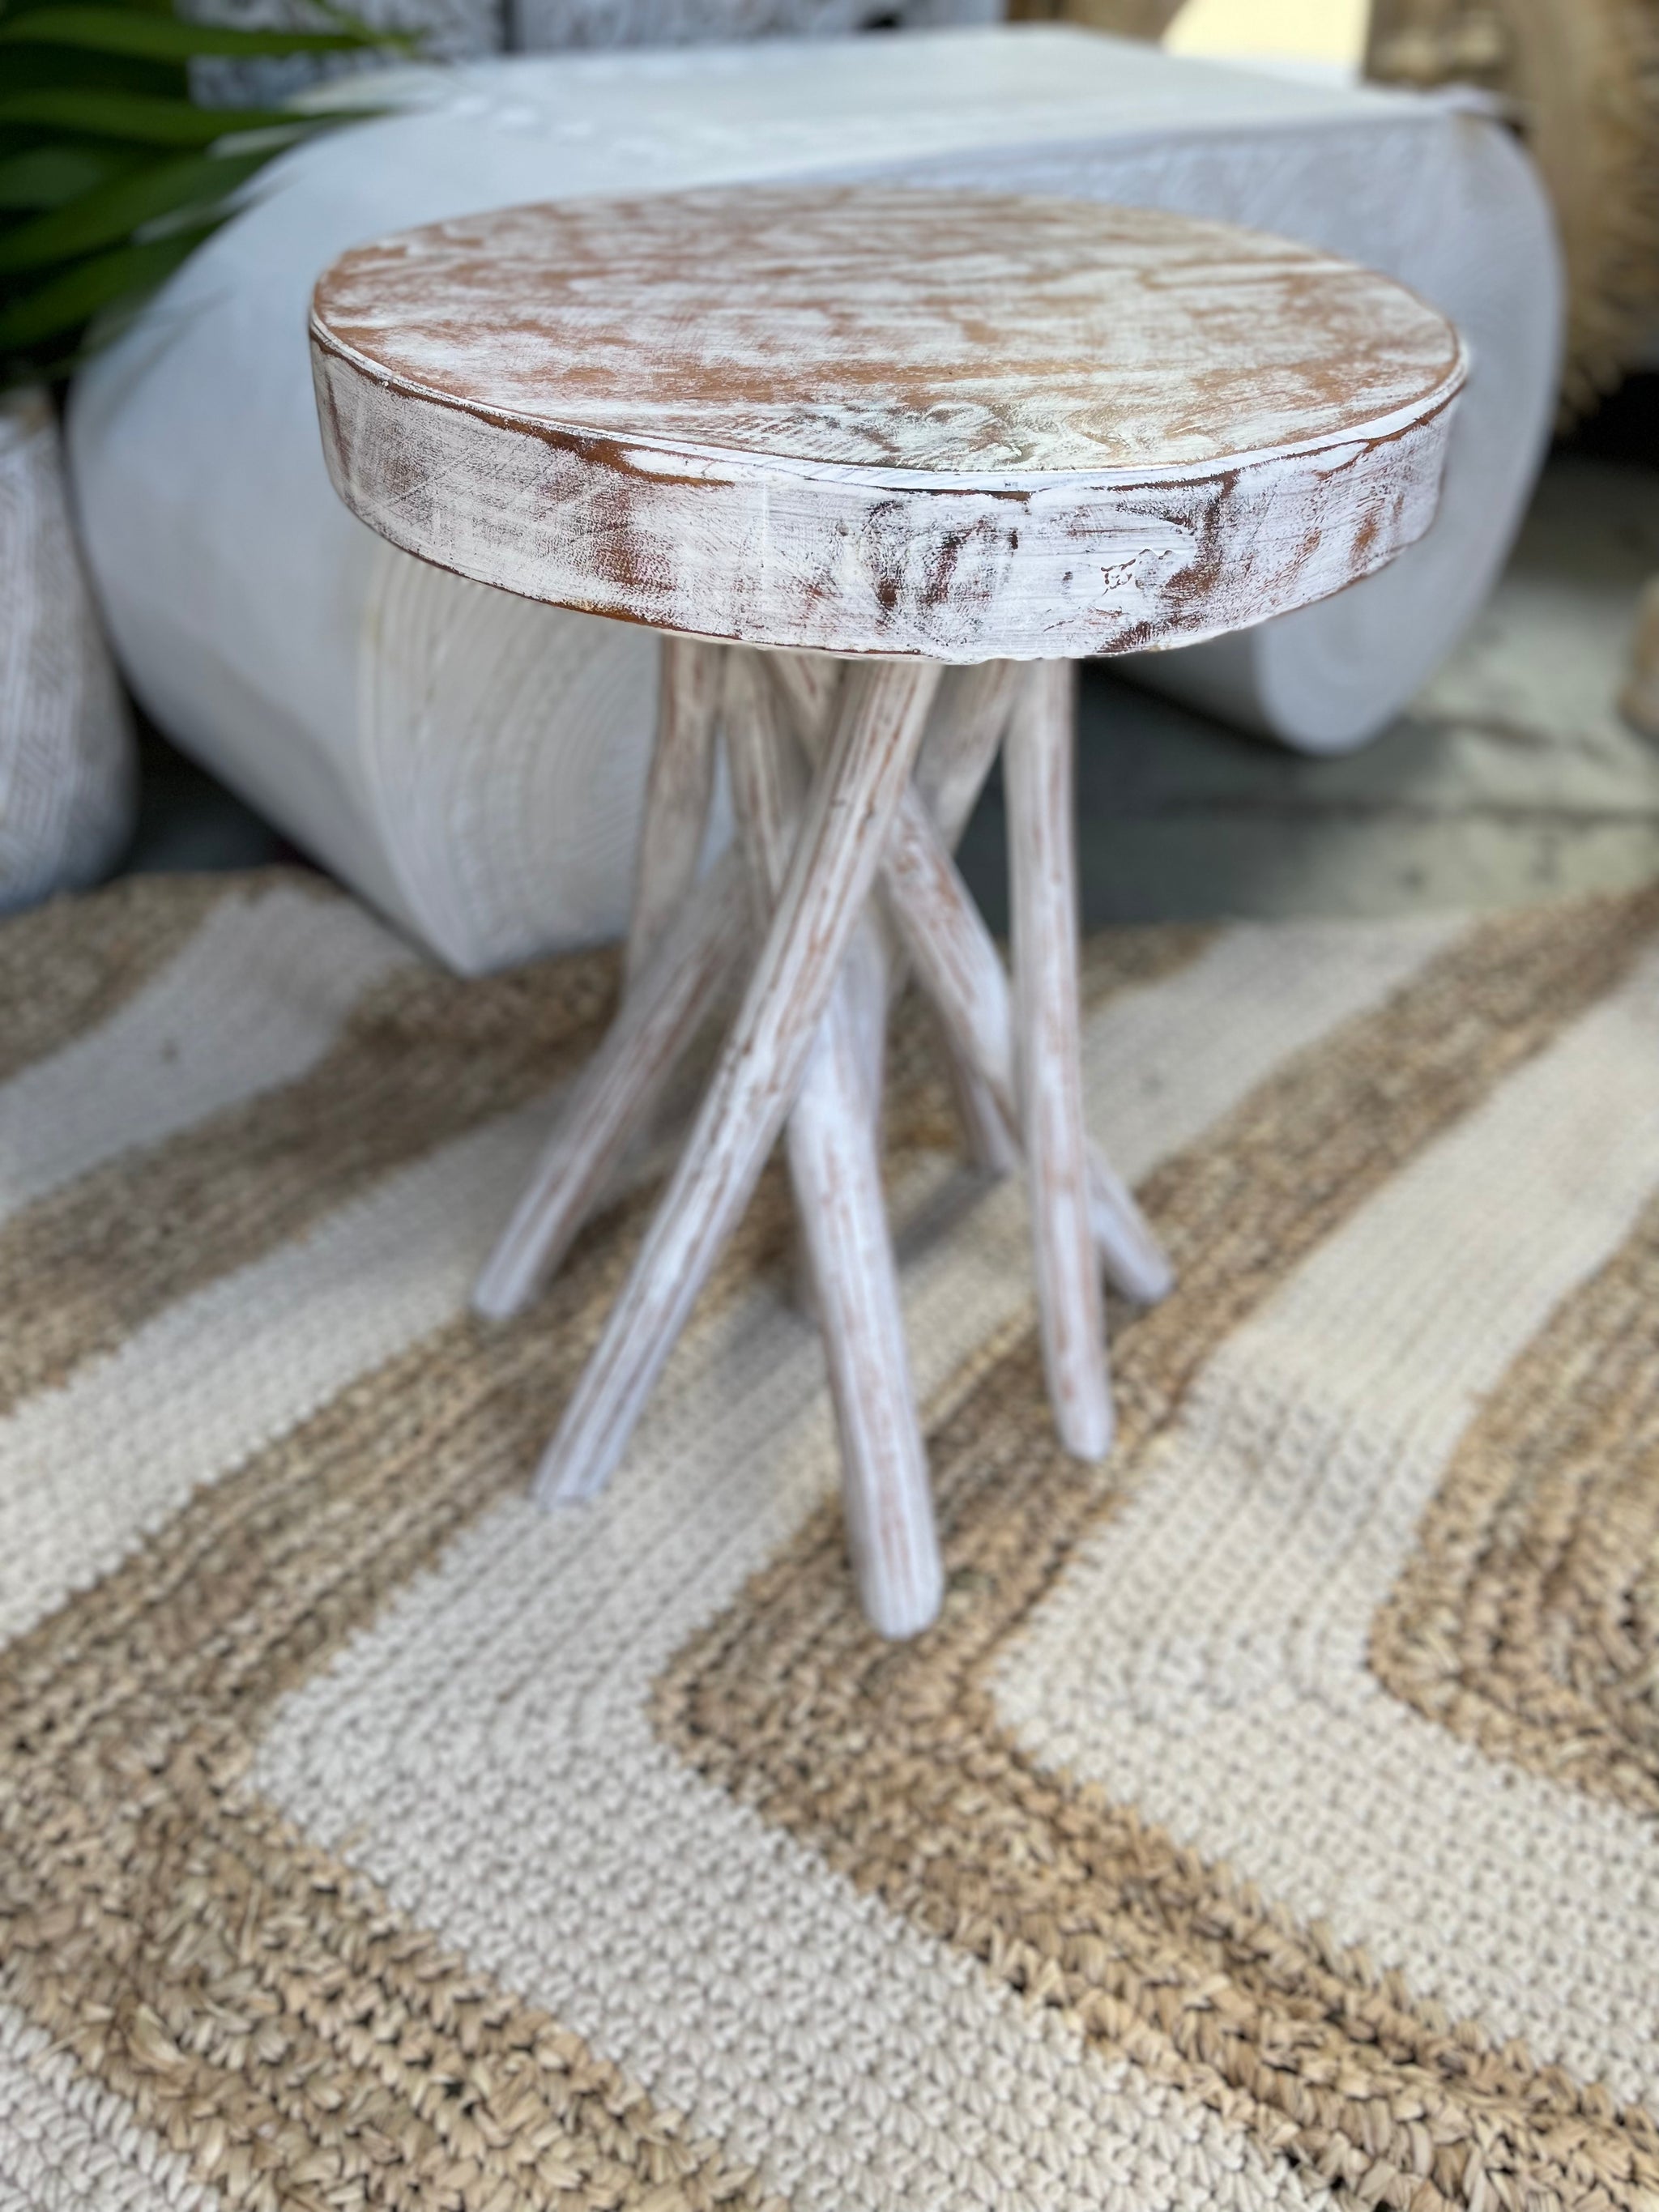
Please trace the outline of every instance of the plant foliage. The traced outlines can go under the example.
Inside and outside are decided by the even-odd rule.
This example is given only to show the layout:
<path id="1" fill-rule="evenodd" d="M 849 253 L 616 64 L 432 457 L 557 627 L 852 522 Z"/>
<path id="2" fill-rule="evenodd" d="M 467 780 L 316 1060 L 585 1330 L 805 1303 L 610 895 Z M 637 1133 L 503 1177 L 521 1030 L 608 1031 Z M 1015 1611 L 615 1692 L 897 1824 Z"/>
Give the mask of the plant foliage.
<path id="1" fill-rule="evenodd" d="M 316 0 L 313 28 L 248 28 L 185 18 L 167 0 L 0 0 L 0 387 L 62 377 L 125 323 L 152 291 L 234 211 L 246 185 L 270 160 L 308 135 L 372 110 L 203 106 L 191 99 L 191 64 L 199 58 L 264 60 L 407 44 Z"/>

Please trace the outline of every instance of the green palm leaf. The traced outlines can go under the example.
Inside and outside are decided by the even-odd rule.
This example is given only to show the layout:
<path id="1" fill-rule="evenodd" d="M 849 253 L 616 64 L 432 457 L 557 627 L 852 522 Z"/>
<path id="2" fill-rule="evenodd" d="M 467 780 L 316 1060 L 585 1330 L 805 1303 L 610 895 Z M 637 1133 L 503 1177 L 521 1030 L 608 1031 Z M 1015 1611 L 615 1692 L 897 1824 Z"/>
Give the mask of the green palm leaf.
<path id="1" fill-rule="evenodd" d="M 293 110 L 270 109 L 220 110 L 202 107 L 185 100 L 76 86 L 52 86 L 0 94 L 0 125 L 21 125 L 174 148 L 204 148 L 226 135 L 228 125 L 236 130 L 297 125 Z"/>
<path id="2" fill-rule="evenodd" d="M 98 188 L 143 161 L 145 156 L 100 143 L 72 143 L 42 145 L 0 161 L 0 210 L 35 210 L 55 208 Z"/>
<path id="3" fill-rule="evenodd" d="M 19 297 L 10 297 L 0 313 L 0 355 L 13 354 L 78 331 L 98 313 L 127 300 L 140 301 L 172 273 L 217 224 L 207 223 L 159 240 L 129 246 L 84 261 Z"/>
<path id="4" fill-rule="evenodd" d="M 346 31 L 252 30 L 155 15 L 118 7 L 63 5 L 37 8 L 22 15 L 0 20 L 0 44 L 71 47 L 104 54 L 167 61 L 182 61 L 202 57 L 277 57 L 303 52 L 335 52 L 362 46 L 363 36 Z"/>
<path id="5" fill-rule="evenodd" d="M 310 0 L 312 28 L 257 30 L 186 19 L 162 0 L 0 0 L 0 384 L 68 374 L 237 209 L 239 193 L 278 152 L 313 132 L 360 119 L 375 109 L 199 106 L 189 99 L 190 65 L 201 58 L 276 58 L 381 47 L 409 52 L 410 40 L 374 30 L 328 0 Z"/>
<path id="6" fill-rule="evenodd" d="M 217 208 L 264 165 L 270 156 L 262 151 L 235 158 L 196 157 L 150 167 L 94 190 L 64 206 L 0 234 L 0 275 L 39 268 L 90 252 L 138 234 L 163 218 L 186 210 Z"/>

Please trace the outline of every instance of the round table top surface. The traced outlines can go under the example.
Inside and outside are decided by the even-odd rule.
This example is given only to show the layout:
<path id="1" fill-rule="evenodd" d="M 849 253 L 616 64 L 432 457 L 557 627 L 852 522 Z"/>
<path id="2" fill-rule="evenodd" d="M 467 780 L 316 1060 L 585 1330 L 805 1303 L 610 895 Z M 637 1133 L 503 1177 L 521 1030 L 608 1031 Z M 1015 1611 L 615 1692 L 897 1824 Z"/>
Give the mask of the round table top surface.
<path id="1" fill-rule="evenodd" d="M 957 478 L 1208 466 L 1257 453 L 1340 439 L 1443 398 L 1461 374 L 1459 341 L 1445 319 L 1392 280 L 1277 237 L 1177 216 L 1058 198 L 860 186 L 746 186 L 647 198 L 522 206 L 417 228 L 344 254 L 317 285 L 313 324 L 318 337 L 392 384 L 528 427 L 550 424 L 665 447 Z"/>

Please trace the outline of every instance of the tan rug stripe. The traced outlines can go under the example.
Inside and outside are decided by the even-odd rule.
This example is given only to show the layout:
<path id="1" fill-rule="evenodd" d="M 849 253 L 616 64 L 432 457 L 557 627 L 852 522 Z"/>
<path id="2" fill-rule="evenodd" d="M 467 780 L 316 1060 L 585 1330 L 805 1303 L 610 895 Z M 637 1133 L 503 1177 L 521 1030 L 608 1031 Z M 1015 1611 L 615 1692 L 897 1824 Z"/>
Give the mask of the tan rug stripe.
<path id="1" fill-rule="evenodd" d="M 606 953 L 547 961 L 494 979 L 460 981 L 428 969 L 402 974 L 368 994 L 336 1046 L 306 1078 L 196 1125 L 149 1152 L 142 1173 L 116 1159 L 26 1210 L 0 1231 L 0 1310 L 10 1317 L 0 1342 L 0 1415 L 31 1391 L 59 1383 L 81 1360 L 109 1351 L 161 1308 L 295 1237 L 392 1170 L 490 1116 L 514 1109 L 569 1074 L 591 1048 L 613 1006 L 616 962 Z M 895 1085 L 902 1101 L 890 1133 L 902 1145 L 954 1142 L 950 1097 L 922 1023 L 896 1023 Z M 1091 1009 L 1120 989 L 1158 980 L 1197 957 L 1213 932 L 1127 932 L 1124 943 L 1092 953 L 1086 974 Z"/>
<path id="2" fill-rule="evenodd" d="M 242 1785 L 260 1717 L 493 1498 L 525 1479 L 617 1286 L 650 1200 L 644 1192 L 580 1245 L 548 1300 L 520 1326 L 483 1334 L 459 1322 L 341 1395 L 303 1426 L 196 1498 L 128 1563 L 0 1656 L 0 1717 L 7 1771 L 0 1806 L 0 1926 L 6 1992 L 234 2203 L 460 2203 L 467 2212 L 506 2212 L 518 2204 L 667 2208 L 755 2201 L 755 2190 L 541 2014 L 472 1976 Z M 769 1172 L 714 1291 L 726 1297 L 787 1248 L 789 1213 L 781 1175 Z M 1091 963 L 1096 996 L 1170 971 L 1206 941 L 1197 933 L 1130 939 Z M 932 1139 L 945 1092 L 932 1066 L 893 1117 L 908 1146 Z"/>
<path id="3" fill-rule="evenodd" d="M 569 1073 L 599 1035 L 614 998 L 614 962 L 589 954 L 481 981 L 462 981 L 424 967 L 402 972 L 367 993 L 335 1045 L 306 1077 L 215 1115 L 147 1152 L 141 1173 L 131 1157 L 112 1160 L 21 1212 L 0 1231 L 0 1308 L 9 1318 L 0 1344 L 0 1414 L 32 1391 L 59 1383 L 79 1362 L 108 1351 L 165 1306 L 295 1237 L 385 1175 L 490 1116 L 518 1106 Z"/>
<path id="4" fill-rule="evenodd" d="M 1398 1980 L 1271 1911 L 1224 1867 L 1209 1868 L 1096 1790 L 1036 1770 L 1000 1729 L 982 1682 L 985 1663 L 1054 1579 L 1081 1529 L 1122 1494 L 1194 1374 L 1234 1326 L 1391 1172 L 1617 981 L 1659 917 L 1659 894 L 1483 925 L 1384 1007 L 1283 1070 L 1195 1152 L 1160 1169 L 1146 1194 L 1182 1273 L 1169 1304 L 1120 1328 L 1115 1356 L 1121 1444 L 1106 1471 L 1081 1468 L 1054 1446 L 1035 1345 L 1028 1337 L 981 1378 L 932 1443 L 952 1589 L 941 1630 L 903 1650 L 878 1645 L 861 1624 L 843 1571 L 838 1515 L 826 1510 L 663 1680 L 658 1723 L 687 1758 L 854 1880 L 1042 2002 L 1065 2007 L 1091 2035 L 1203 2100 L 1361 2202 L 1408 2207 L 1638 2203 L 1659 2186 L 1659 2132 L 1646 2114 L 1615 2114 L 1609 2098 L 1411 2001 Z"/>
<path id="5" fill-rule="evenodd" d="M 1655 1315 L 1659 1312 L 1659 1204 L 1652 1206 L 1618 1256 L 1569 1300 L 1492 1397 L 1466 1437 L 1420 1531 L 1413 1560 L 1373 1626 L 1370 1659 L 1380 1680 L 1398 1697 L 1489 1753 L 1651 1815 L 1659 1810 L 1659 1361 L 1655 1358 Z"/>
<path id="6" fill-rule="evenodd" d="M 113 1012 L 183 948 L 213 906 L 227 896 L 270 883 L 309 887 L 319 880 L 304 872 L 283 870 L 252 876 L 200 876 L 169 880 L 161 896 L 154 878 L 127 878 L 89 898 L 58 900 L 7 921 L 0 931 L 0 1082 L 60 1048 Z"/>

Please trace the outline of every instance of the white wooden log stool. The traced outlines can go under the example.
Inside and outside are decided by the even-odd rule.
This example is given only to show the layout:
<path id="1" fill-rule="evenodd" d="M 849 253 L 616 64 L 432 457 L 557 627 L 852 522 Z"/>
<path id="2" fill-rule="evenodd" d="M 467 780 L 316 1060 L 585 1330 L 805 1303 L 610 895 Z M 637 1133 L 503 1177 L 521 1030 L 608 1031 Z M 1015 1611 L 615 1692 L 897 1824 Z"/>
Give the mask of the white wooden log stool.
<path id="1" fill-rule="evenodd" d="M 877 1127 L 885 1009 L 899 963 L 908 963 L 944 1018 L 971 1148 L 989 1168 L 1024 1164 L 1046 1379 L 1060 1438 L 1080 1456 L 1103 1455 L 1112 1434 L 1100 1273 L 1144 1298 L 1168 1286 L 1164 1259 L 1127 1193 L 1086 1138 L 1079 1079 L 1071 661 L 1195 640 L 1302 606 L 1380 567 L 1431 523 L 1464 356 L 1449 324 L 1393 282 L 1278 239 L 1174 216 L 1066 201 L 874 186 L 745 188 L 514 209 L 419 229 L 343 256 L 317 287 L 311 336 L 326 459 L 340 495 L 373 527 L 410 551 L 489 585 L 668 632 L 661 709 L 620 1016 L 566 1103 L 548 1152 L 477 1289 L 485 1314 L 519 1309 L 565 1252 L 726 981 L 756 948 L 738 1012 L 637 1260 L 538 1474 L 541 1501 L 586 1498 L 603 1484 L 782 1129 L 842 1437 L 849 1544 L 868 1615 L 888 1635 L 915 1633 L 937 1613 L 942 1578 L 878 1176 Z M 1003 750 L 1012 848 L 1013 988 L 950 855 L 999 744 Z M 719 734 L 724 732 L 739 850 L 696 879 Z"/>

